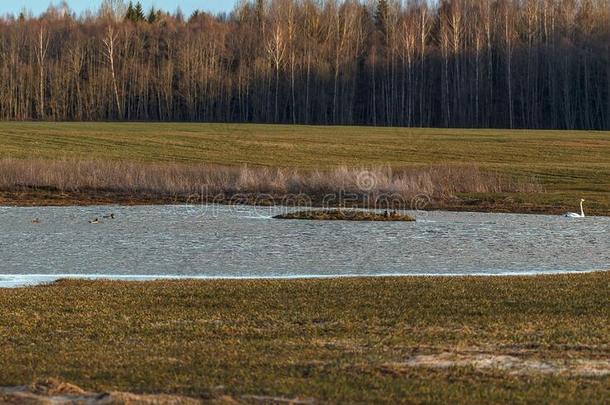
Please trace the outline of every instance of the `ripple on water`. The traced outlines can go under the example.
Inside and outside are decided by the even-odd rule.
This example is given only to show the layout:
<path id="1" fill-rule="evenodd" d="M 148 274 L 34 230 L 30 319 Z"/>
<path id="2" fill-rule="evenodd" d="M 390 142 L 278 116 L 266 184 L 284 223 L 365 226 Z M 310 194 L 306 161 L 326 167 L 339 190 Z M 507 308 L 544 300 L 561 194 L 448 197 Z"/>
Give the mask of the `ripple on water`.
<path id="1" fill-rule="evenodd" d="M 426 213 L 422 220 L 414 223 L 369 223 L 272 220 L 259 215 L 263 210 L 259 207 L 241 207 L 237 210 L 221 206 L 152 206 L 130 207 L 86 207 L 0 208 L 0 275 L 0 285 L 17 284 L 27 279 L 53 278 L 59 275 L 78 275 L 140 277 L 274 277 L 392 275 L 522 274 L 590 271 L 610 268 L 610 241 L 607 236 L 610 218 L 600 217 L 573 220 L 552 216 L 434 212 Z M 116 220 L 104 220 L 98 225 L 89 225 L 88 220 L 111 212 L 116 214 Z M 265 207 L 264 212 L 271 215 L 283 209 Z M 31 224 L 32 218 L 41 218 L 41 224 Z"/>

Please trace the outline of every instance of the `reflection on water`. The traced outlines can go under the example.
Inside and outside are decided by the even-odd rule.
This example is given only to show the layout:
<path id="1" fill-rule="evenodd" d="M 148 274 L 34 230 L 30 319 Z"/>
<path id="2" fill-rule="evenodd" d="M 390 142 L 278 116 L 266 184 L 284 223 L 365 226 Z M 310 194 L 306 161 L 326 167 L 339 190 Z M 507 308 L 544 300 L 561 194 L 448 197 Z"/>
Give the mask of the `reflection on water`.
<path id="1" fill-rule="evenodd" d="M 20 284 L 27 280 L 45 281 L 56 277 L 35 278 L 31 275 L 111 275 L 143 278 L 161 276 L 192 277 L 277 277 L 383 275 L 525 274 L 610 269 L 610 242 L 607 233 L 610 228 L 610 218 L 599 217 L 574 220 L 552 216 L 435 212 L 418 214 L 417 223 L 369 223 L 272 220 L 269 216 L 280 211 L 276 208 L 211 206 L 204 207 L 162 206 L 114 207 L 27 208 L 0 208 L 0 285 Z M 88 224 L 89 220 L 111 212 L 116 213 L 116 219 L 103 219 L 100 225 Z M 31 224 L 33 218 L 40 218 L 41 224 Z"/>

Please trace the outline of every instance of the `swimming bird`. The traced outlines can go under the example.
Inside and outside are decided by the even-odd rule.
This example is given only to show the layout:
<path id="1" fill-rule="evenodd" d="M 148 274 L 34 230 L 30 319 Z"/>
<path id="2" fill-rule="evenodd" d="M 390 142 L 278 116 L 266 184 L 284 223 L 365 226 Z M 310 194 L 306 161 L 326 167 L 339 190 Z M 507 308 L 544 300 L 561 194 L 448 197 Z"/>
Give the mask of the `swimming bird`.
<path id="1" fill-rule="evenodd" d="M 111 214 L 103 216 L 104 219 L 115 219 L 115 217 L 114 213 L 111 213 Z"/>
<path id="2" fill-rule="evenodd" d="M 42 222 L 38 219 L 40 218 L 36 218 L 32 220 L 32 224 L 39 224 Z"/>
<path id="3" fill-rule="evenodd" d="M 583 204 L 585 201 L 585 199 L 581 199 L 580 204 L 581 213 L 580 214 L 571 212 L 565 214 L 564 216 L 568 218 L 584 218 L 585 216 L 583 205 Z"/>
<path id="4" fill-rule="evenodd" d="M 93 219 L 95 220 L 90 220 L 89 223 L 92 224 L 97 224 L 101 223 L 98 218 Z"/>

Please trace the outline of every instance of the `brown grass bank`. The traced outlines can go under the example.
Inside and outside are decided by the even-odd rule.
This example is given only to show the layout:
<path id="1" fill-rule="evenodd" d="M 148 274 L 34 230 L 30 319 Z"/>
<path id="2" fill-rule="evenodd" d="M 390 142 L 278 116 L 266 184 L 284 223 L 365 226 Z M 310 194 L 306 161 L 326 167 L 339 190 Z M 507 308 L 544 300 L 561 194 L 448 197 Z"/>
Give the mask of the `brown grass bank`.
<path id="1" fill-rule="evenodd" d="M 379 167 L 371 168 L 355 168 L 341 167 L 322 170 L 249 166 L 228 166 L 201 164 L 140 163 L 123 161 L 79 160 L 23 160 L 6 158 L 0 160 L 0 190 L 6 204 L 23 205 L 74 203 L 118 203 L 219 202 L 315 205 L 399 206 L 403 208 L 424 209 L 442 205 L 461 204 L 458 196 L 466 194 L 521 193 L 542 192 L 542 186 L 532 179 L 523 180 L 480 169 L 474 165 L 437 165 L 402 168 Z"/>

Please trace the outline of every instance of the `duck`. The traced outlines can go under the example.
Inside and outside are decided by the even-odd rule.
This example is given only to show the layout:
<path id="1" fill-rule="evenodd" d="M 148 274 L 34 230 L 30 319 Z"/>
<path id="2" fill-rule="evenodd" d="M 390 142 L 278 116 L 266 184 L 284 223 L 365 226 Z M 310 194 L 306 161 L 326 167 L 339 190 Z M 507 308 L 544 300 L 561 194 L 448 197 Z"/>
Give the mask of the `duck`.
<path id="1" fill-rule="evenodd" d="M 114 213 L 111 213 L 111 214 L 103 216 L 104 219 L 115 219 L 115 217 Z"/>
<path id="2" fill-rule="evenodd" d="M 36 218 L 31 221 L 33 225 L 34 224 L 39 224 L 42 222 L 38 219 L 40 218 Z"/>
<path id="3" fill-rule="evenodd" d="M 89 223 L 92 224 L 97 224 L 101 223 L 98 218 L 96 218 L 92 220 L 89 220 Z"/>

